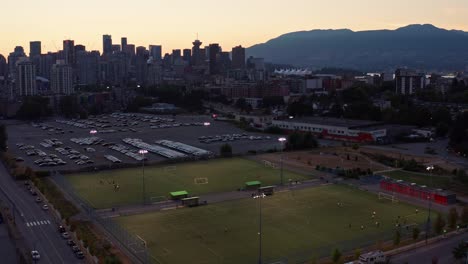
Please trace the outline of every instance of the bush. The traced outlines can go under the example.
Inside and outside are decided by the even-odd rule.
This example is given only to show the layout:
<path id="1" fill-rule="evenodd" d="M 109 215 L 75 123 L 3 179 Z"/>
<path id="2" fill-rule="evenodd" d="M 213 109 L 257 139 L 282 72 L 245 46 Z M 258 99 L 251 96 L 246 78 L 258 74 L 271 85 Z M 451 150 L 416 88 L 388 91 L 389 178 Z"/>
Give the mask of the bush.
<path id="1" fill-rule="evenodd" d="M 420 234 L 420 229 L 418 227 L 414 227 L 416 228 L 413 228 L 413 230 L 412 234 L 413 240 L 417 240 Z"/>
<path id="2" fill-rule="evenodd" d="M 223 157 L 231 157 L 232 155 L 232 148 L 230 144 L 223 144 L 220 148 L 220 155 Z"/>

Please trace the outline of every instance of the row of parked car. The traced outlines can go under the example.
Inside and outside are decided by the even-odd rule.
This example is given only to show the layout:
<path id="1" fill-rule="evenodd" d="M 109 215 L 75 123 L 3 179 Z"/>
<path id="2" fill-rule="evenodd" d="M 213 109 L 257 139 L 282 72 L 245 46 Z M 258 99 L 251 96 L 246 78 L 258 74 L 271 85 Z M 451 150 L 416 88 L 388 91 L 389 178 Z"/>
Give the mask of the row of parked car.
<path id="1" fill-rule="evenodd" d="M 115 150 L 138 161 L 142 161 L 143 160 L 143 156 L 136 151 L 138 150 L 131 149 L 128 147 L 121 144 L 115 144 L 110 146 L 109 145 L 109 149 Z M 113 162 L 116 163 L 118 162 Z"/>
<path id="2" fill-rule="evenodd" d="M 62 238 L 67 240 L 67 245 L 69 245 L 74 253 L 75 256 L 79 259 L 84 259 L 84 254 L 71 237 L 64 226 L 60 225 L 58 228 L 59 233 Z M 32 184 L 28 181 L 24 181 L 24 184 L 26 188 L 35 199 L 36 204 L 42 204 L 41 208 L 45 211 L 49 210 L 49 207 L 47 203 L 43 203 L 42 199 L 38 194 Z M 37 261 L 41 258 L 40 254 L 38 250 L 32 250 L 31 252 L 31 256 L 33 261 Z"/>
<path id="3" fill-rule="evenodd" d="M 52 139 L 46 139 L 42 142 L 39 144 L 43 147 L 48 148 L 53 147 L 57 147 L 63 145 L 63 142 L 62 142 L 55 138 L 50 138 Z"/>
<path id="4" fill-rule="evenodd" d="M 269 140 L 272 138 L 269 136 L 258 136 L 248 135 L 244 133 L 242 134 L 229 134 L 210 136 L 202 136 L 198 138 L 199 142 L 203 143 L 222 142 L 234 141 L 243 140 Z"/>
<path id="5" fill-rule="evenodd" d="M 63 128 L 57 127 L 44 123 L 31 123 L 32 126 L 36 128 L 39 128 L 43 130 L 47 130 L 49 135 L 56 134 L 65 134 L 66 132 Z M 67 132 L 72 133 L 73 133 L 72 129 Z"/>
<path id="6" fill-rule="evenodd" d="M 17 143 L 16 145 L 20 148 L 18 149 L 25 151 L 27 156 L 35 156 L 37 155 L 41 157 L 33 162 L 40 167 L 48 167 L 66 165 L 67 163 L 56 155 L 54 154 L 48 154 L 40 149 L 36 149 L 34 146 L 30 145 L 25 145 L 22 143 Z M 17 157 L 16 160 L 20 162 L 25 160 L 24 159 L 20 157 Z"/>

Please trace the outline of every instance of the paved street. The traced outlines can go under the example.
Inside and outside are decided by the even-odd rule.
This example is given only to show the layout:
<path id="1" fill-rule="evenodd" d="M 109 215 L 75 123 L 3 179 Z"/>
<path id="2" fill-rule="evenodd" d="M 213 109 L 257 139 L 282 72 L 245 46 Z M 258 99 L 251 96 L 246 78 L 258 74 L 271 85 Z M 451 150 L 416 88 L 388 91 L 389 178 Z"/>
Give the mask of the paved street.
<path id="1" fill-rule="evenodd" d="M 396 264 L 430 264 L 433 258 L 436 257 L 438 260 L 437 264 L 451 264 L 455 263 L 452 254 L 452 249 L 458 245 L 460 241 L 464 241 L 468 239 L 468 233 L 461 234 L 462 235 L 446 239 L 431 245 L 425 246 L 415 250 L 405 252 L 395 256 L 391 258 L 391 263 Z"/>
<path id="2" fill-rule="evenodd" d="M 57 225 L 49 211 L 42 210 L 41 205 L 36 203 L 34 198 L 21 183 L 14 181 L 7 171 L 3 164 L 0 164 L 0 182 L 1 196 L 7 196 L 2 198 L 9 197 L 4 201 L 9 201 L 9 205 L 13 201 L 16 207 L 15 219 L 19 230 L 23 235 L 31 248 L 38 250 L 41 256 L 40 263 L 46 263 L 50 264 L 57 263 L 84 263 L 76 259 L 76 258 L 64 239 L 61 238 L 57 229 Z"/>
<path id="3" fill-rule="evenodd" d="M 1 264 L 13 264 L 17 263 L 17 258 L 16 254 L 15 247 L 12 240 L 10 239 L 6 225 L 6 224 L 2 223 L 4 224 L 0 224 L 0 256 L 2 256 Z"/>

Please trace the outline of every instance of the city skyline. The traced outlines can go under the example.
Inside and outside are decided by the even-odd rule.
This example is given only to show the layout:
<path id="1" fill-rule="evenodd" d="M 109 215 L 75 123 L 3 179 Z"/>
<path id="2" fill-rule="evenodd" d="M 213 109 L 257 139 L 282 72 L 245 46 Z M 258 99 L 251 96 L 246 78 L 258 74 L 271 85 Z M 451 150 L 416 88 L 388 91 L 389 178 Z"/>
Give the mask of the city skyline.
<path id="1" fill-rule="evenodd" d="M 324 4 L 317 1 L 304 1 L 300 0 L 292 2 L 266 1 L 261 0 L 253 2 L 243 0 L 237 1 L 235 5 L 209 0 L 184 3 L 140 1 L 138 5 L 126 3 L 111 4 L 107 1 L 93 3 L 88 0 L 82 1 L 80 6 L 74 6 L 72 13 L 67 5 L 55 0 L 27 3 L 29 7 L 20 16 L 15 12 L 7 12 L 3 17 L 0 42 L 0 54 L 7 56 L 17 46 L 23 46 L 28 55 L 30 41 L 38 40 L 42 42 L 42 52 L 54 52 L 62 48 L 62 39 L 73 39 L 75 43 L 85 45 L 88 50 L 102 50 L 101 39 L 104 34 L 112 35 L 115 41 L 127 36 L 129 42 L 137 46 L 162 45 L 163 53 L 169 52 L 173 49 L 189 48 L 193 40 L 197 38 L 197 33 L 204 44 L 217 43 L 227 51 L 238 45 L 246 47 L 261 43 L 285 33 L 303 30 L 348 28 L 354 30 L 394 29 L 409 24 L 431 23 L 438 27 L 468 31 L 468 19 L 465 15 L 468 8 L 468 4 L 458 0 L 442 1 L 438 0 L 426 1 L 417 0 L 407 4 L 403 0 L 375 3 L 377 1 L 361 0 L 350 3 L 338 0 L 332 0 Z M 19 2 L 8 0 L 3 5 L 6 10 L 14 10 Z M 425 12 L 415 12 L 423 5 Z M 146 10 L 147 14 L 141 14 L 142 10 Z M 21 17 L 29 17 L 22 21 Z"/>

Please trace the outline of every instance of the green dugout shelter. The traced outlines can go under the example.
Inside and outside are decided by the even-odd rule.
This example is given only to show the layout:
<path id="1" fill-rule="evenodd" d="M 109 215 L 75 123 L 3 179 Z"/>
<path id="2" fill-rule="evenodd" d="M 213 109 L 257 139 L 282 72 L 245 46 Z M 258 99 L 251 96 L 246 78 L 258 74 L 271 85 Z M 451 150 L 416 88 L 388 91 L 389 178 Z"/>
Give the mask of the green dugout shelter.
<path id="1" fill-rule="evenodd" d="M 171 198 L 175 200 L 179 200 L 185 198 L 189 197 L 188 196 L 188 192 L 184 190 L 185 191 L 181 191 L 171 192 L 170 194 Z"/>
<path id="2" fill-rule="evenodd" d="M 259 181 L 248 181 L 250 182 L 246 182 L 245 185 L 246 190 L 256 190 L 260 188 L 261 184 L 261 182 Z"/>

